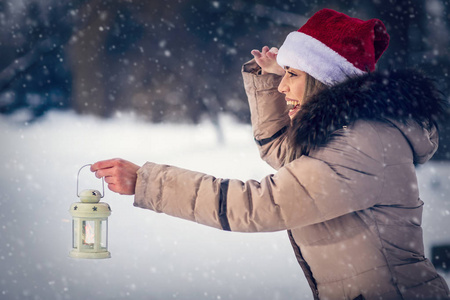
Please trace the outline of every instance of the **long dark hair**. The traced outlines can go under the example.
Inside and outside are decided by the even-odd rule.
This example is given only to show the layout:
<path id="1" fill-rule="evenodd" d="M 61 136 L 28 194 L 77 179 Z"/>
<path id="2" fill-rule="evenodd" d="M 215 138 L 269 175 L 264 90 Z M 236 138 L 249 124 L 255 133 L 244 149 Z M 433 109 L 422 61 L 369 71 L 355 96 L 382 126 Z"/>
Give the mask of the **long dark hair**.
<path id="1" fill-rule="evenodd" d="M 291 124 L 293 125 L 288 129 L 287 136 L 287 149 L 284 161 L 284 165 L 300 157 L 303 153 L 302 149 L 296 144 L 296 137 L 298 128 L 297 123 L 295 118 L 299 116 L 298 112 L 293 118 Z M 327 88 L 327 85 L 326 85 L 313 77 L 306 72 L 305 89 L 303 99 L 303 103 L 306 103 L 312 97 L 319 92 Z"/>

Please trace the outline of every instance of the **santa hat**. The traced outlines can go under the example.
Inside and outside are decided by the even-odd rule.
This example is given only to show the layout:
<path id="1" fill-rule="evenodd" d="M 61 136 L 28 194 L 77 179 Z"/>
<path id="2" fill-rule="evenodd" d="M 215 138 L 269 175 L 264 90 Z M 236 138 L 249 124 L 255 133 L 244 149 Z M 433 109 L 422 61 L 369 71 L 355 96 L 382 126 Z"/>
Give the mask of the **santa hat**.
<path id="1" fill-rule="evenodd" d="M 389 36 L 383 23 L 378 18 L 365 21 L 348 16 L 330 9 L 322 9 L 316 13 L 297 31 L 289 34 L 278 52 L 277 61 L 282 67 L 286 66 L 304 71 L 323 83 L 330 86 L 342 82 L 348 78 L 357 75 L 361 75 L 375 70 L 375 64 L 386 49 L 389 42 Z"/>

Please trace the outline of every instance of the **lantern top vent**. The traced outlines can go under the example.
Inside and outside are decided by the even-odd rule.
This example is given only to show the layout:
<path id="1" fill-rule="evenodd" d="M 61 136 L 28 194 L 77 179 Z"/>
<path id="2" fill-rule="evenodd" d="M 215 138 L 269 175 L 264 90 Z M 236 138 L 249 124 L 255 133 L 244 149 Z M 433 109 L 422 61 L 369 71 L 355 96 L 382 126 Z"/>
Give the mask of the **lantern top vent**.
<path id="1" fill-rule="evenodd" d="M 98 203 L 100 200 L 102 196 L 101 194 L 98 190 L 90 189 L 86 189 L 79 193 L 79 197 L 81 202 L 86 203 Z"/>

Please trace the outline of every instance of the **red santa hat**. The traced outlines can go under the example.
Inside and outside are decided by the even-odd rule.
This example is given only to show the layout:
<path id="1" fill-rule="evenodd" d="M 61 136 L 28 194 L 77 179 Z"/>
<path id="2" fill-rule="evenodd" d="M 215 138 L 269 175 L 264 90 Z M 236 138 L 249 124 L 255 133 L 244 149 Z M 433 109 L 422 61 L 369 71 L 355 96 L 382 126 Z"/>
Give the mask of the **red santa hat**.
<path id="1" fill-rule="evenodd" d="M 375 70 L 375 64 L 386 49 L 389 42 L 389 36 L 383 23 L 378 18 L 365 21 L 345 15 L 330 9 L 322 9 L 316 13 L 297 31 L 289 34 L 278 52 L 277 61 L 282 67 L 286 66 L 304 71 L 323 83 L 330 86 L 342 82 L 348 78 L 357 75 L 361 75 L 367 72 Z"/>

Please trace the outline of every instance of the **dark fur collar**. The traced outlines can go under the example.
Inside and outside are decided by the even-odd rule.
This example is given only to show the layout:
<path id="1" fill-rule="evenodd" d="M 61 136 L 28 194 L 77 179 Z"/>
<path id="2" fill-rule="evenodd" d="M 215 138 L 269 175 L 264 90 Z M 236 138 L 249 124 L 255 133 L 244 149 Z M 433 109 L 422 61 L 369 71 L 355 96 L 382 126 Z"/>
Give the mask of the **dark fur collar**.
<path id="1" fill-rule="evenodd" d="M 310 150 L 326 144 L 332 137 L 335 130 L 351 124 L 357 120 L 376 120 L 387 123 L 387 119 L 391 119 L 406 123 L 412 120 L 424 126 L 435 124 L 445 114 L 446 102 L 442 94 L 438 92 L 434 83 L 420 72 L 411 70 L 384 73 L 376 72 L 348 80 L 323 91 L 318 94 L 305 103 L 294 119 L 288 134 L 288 139 L 295 148 L 300 149 L 302 154 L 308 154 Z"/>

